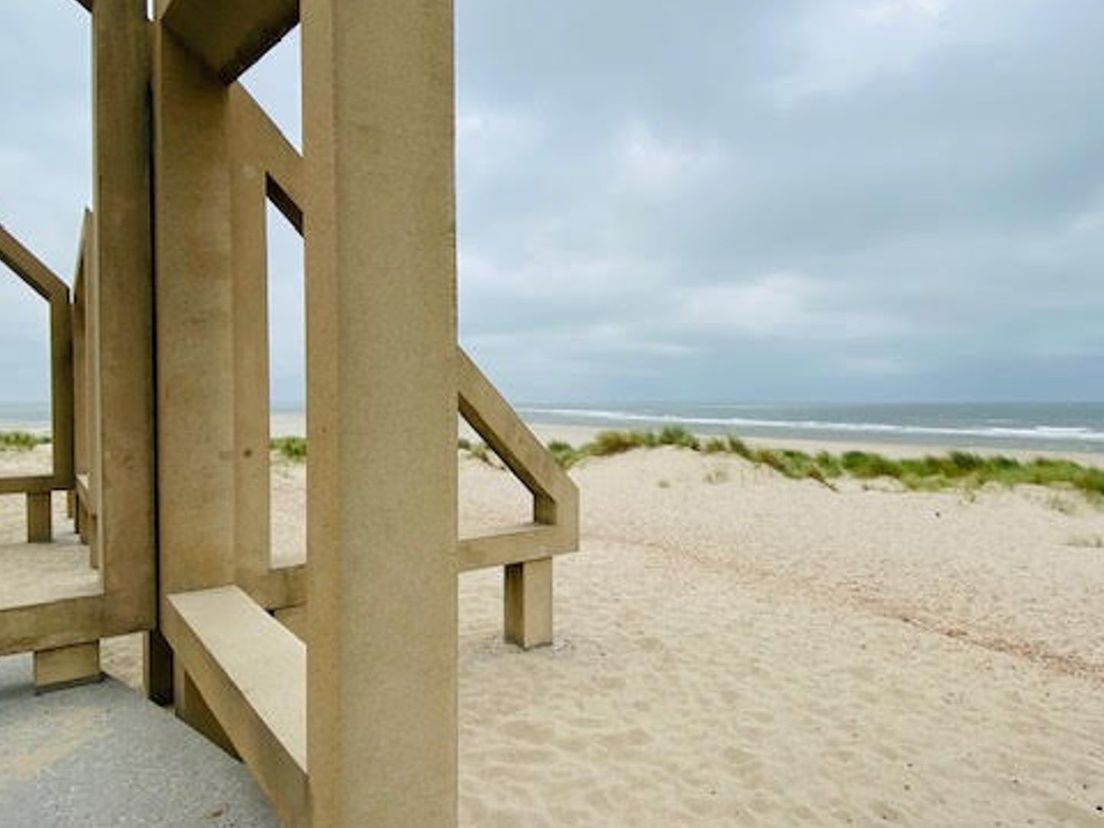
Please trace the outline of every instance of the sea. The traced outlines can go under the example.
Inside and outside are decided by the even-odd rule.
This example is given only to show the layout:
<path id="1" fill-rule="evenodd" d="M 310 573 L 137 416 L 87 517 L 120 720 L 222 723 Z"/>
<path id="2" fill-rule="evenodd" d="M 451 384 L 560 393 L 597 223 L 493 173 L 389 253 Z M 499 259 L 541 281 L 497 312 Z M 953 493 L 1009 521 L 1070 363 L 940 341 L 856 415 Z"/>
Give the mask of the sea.
<path id="1" fill-rule="evenodd" d="M 820 403 L 654 403 L 591 405 L 522 405 L 517 408 L 522 417 L 533 423 L 583 425 L 616 428 L 659 428 L 675 424 L 699 434 L 735 434 L 743 437 L 808 439 L 826 441 L 918 444 L 937 446 L 1104 453 L 1104 403 L 880 403 L 874 404 Z"/>
<path id="2" fill-rule="evenodd" d="M 1097 453 L 1104 454 L 1104 402 L 990 403 L 732 403 L 724 402 L 690 403 L 652 402 L 648 403 L 570 404 L 518 404 L 517 411 L 530 423 L 577 425 L 623 429 L 660 428 L 674 424 L 700 434 L 735 434 L 742 437 L 811 439 L 821 441 L 922 444 L 937 446 Z M 20 428 L 41 431 L 49 430 L 49 411 L 45 405 L 0 403 L 0 431 Z M 274 433 L 302 432 L 303 410 L 285 406 L 273 411 Z"/>

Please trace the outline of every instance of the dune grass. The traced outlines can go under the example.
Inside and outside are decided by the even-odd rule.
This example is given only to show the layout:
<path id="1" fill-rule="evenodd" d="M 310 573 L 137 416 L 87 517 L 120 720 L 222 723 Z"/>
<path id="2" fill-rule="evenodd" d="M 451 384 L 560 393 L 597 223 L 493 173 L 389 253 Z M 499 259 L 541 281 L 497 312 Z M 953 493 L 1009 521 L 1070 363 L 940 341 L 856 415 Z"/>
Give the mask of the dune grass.
<path id="1" fill-rule="evenodd" d="M 1094 535 L 1096 536 L 1081 536 L 1070 538 L 1066 545 L 1079 548 L 1104 550 L 1104 536 Z"/>
<path id="2" fill-rule="evenodd" d="M 489 448 L 485 442 L 478 442 L 480 443 L 470 444 L 467 450 L 471 457 L 489 465 L 492 465 L 491 457 Z"/>
<path id="3" fill-rule="evenodd" d="M 293 462 L 305 462 L 307 455 L 307 446 L 306 439 L 300 436 L 284 436 L 270 439 L 270 450 L 283 459 Z M 473 457 L 484 462 L 490 463 L 489 447 L 484 443 L 474 443 L 466 438 L 459 438 L 457 445 L 458 449 L 467 452 Z"/>
<path id="4" fill-rule="evenodd" d="M 739 456 L 758 466 L 765 466 L 790 479 L 810 479 L 834 489 L 833 481 L 846 477 L 865 481 L 883 478 L 894 479 L 911 491 L 938 491 L 956 488 L 971 494 L 988 483 L 1009 487 L 1027 484 L 1077 491 L 1091 501 L 1104 505 L 1104 468 L 1087 466 L 1066 459 L 1039 457 L 1025 461 L 1001 455 L 986 456 L 960 451 L 914 458 L 893 459 L 874 452 L 848 451 L 837 455 L 824 450 L 815 454 L 789 449 L 753 448 L 735 435 L 700 439 L 682 427 L 670 426 L 660 430 L 602 431 L 592 441 L 577 447 L 560 440 L 550 442 L 547 447 L 561 467 L 569 468 L 587 458 L 617 455 L 637 449 L 673 446 L 703 454 Z M 306 440 L 301 437 L 282 437 L 271 440 L 271 449 L 287 460 L 301 462 L 306 459 Z M 23 432 L 0 432 L 0 449 L 29 449 L 49 440 Z M 461 437 L 457 448 L 484 462 L 492 462 L 488 445 Z"/>
<path id="5" fill-rule="evenodd" d="M 549 449 L 561 465 L 568 468 L 586 458 L 614 455 L 637 449 L 671 445 L 710 455 L 724 454 L 739 456 L 757 465 L 766 466 L 791 479 L 811 479 L 833 488 L 832 480 L 847 477 L 860 480 L 887 478 L 897 480 L 911 491 L 934 491 L 959 488 L 971 491 L 990 483 L 1010 487 L 1023 484 L 1058 487 L 1076 490 L 1091 499 L 1104 501 L 1104 468 L 1085 466 L 1069 460 L 1043 457 L 1023 461 L 1005 456 L 986 456 L 960 451 L 914 458 L 893 459 L 874 452 L 848 451 L 837 455 L 823 450 L 814 455 L 802 451 L 787 449 L 752 448 L 735 435 L 700 440 L 681 427 L 669 427 L 659 431 L 603 431 L 587 444 L 577 447 L 558 441 L 549 444 Z"/>
<path id="6" fill-rule="evenodd" d="M 50 436 L 35 434 L 20 430 L 12 431 L 0 432 L 0 450 L 13 451 L 29 451 L 40 445 L 50 444 Z"/>
<path id="7" fill-rule="evenodd" d="M 284 459 L 294 462 L 301 462 L 305 461 L 307 454 L 307 446 L 305 438 L 296 436 L 288 436 L 270 439 L 270 449 L 275 452 Z"/>

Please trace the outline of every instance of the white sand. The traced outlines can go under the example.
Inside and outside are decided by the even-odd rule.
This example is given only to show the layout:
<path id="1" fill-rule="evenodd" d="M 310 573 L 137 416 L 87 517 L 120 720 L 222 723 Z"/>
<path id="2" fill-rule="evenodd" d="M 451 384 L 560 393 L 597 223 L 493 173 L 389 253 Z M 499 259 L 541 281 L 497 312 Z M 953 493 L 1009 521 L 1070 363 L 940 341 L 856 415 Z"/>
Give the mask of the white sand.
<path id="1" fill-rule="evenodd" d="M 501 643 L 501 572 L 491 571 L 462 576 L 460 587 L 461 824 L 465 826 L 763 826 L 896 824 L 917 826 L 1104 825 L 1104 549 L 1072 544 L 1104 538 L 1104 512 L 1074 494 L 1031 488 L 983 491 L 971 501 L 956 493 L 918 494 L 845 482 L 839 494 L 811 481 L 793 482 L 732 457 L 708 457 L 668 448 L 584 462 L 572 472 L 582 491 L 584 552 L 560 559 L 556 572 L 556 645 L 526 654 Z M 461 532 L 517 521 L 527 514 L 527 496 L 507 473 L 466 458 L 461 460 Z M 283 469 L 273 485 L 278 527 L 297 537 L 302 467 Z"/>
<path id="2" fill-rule="evenodd" d="M 461 585 L 462 824 L 469 825 L 925 825 L 1102 825 L 1104 800 L 1104 609 L 1104 550 L 1069 546 L 1071 538 L 1104 535 L 1104 513 L 1064 494 L 1071 516 L 1050 507 L 1048 491 L 984 492 L 972 503 L 955 494 L 899 494 L 849 484 L 838 494 L 812 482 L 791 482 L 742 462 L 662 448 L 587 462 L 573 473 L 583 492 L 584 554 L 564 560 L 557 570 L 557 647 L 523 655 L 499 644 L 498 574 L 468 575 Z M 507 484 L 506 475 L 464 461 L 463 500 L 489 513 Z"/>

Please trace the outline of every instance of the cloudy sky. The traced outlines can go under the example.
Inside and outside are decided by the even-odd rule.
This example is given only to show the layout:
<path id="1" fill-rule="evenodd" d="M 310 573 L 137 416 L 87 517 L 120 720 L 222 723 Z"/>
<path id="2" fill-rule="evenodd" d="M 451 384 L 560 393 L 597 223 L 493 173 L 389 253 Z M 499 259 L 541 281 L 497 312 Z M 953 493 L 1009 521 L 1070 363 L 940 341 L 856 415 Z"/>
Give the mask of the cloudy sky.
<path id="1" fill-rule="evenodd" d="M 530 402 L 856 400 L 1104 400 L 1104 4 L 1097 0 L 649 0 L 461 0 L 458 4 L 458 163 L 461 339 L 512 399 Z M 67 279 L 72 271 L 80 211 L 90 192 L 87 23 L 73 0 L 6 0 L 0 54 L 0 219 Z M 301 249 L 274 217 L 271 245 L 274 397 L 289 402 L 302 393 Z M 25 289 L 0 281 L 0 377 L 0 401 L 44 398 L 46 316 Z M 297 40 L 293 36 L 249 75 L 248 84 L 298 142 Z"/>

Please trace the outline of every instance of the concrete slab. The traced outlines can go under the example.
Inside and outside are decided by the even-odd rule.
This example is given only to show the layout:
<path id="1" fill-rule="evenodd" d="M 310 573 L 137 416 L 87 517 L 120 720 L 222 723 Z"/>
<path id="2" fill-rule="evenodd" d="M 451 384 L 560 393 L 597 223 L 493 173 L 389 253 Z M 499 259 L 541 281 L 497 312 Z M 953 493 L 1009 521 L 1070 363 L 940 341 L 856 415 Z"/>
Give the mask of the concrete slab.
<path id="1" fill-rule="evenodd" d="M 245 768 L 166 712 L 110 677 L 102 683 L 35 697 L 30 656 L 0 657 L 0 822 L 9 828 L 100 826 L 209 826 L 215 828 L 276 828 L 279 822 Z"/>
<path id="2" fill-rule="evenodd" d="M 66 533 L 56 535 L 54 541 L 48 544 L 22 543 L 0 543 L 0 609 L 38 605 L 66 599 L 102 594 L 101 573 L 89 567 L 89 551 L 87 546 L 80 543 L 76 535 Z"/>

